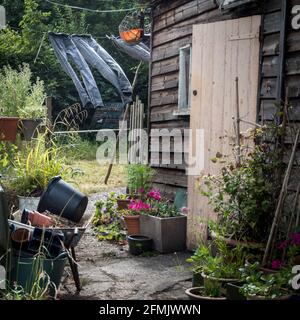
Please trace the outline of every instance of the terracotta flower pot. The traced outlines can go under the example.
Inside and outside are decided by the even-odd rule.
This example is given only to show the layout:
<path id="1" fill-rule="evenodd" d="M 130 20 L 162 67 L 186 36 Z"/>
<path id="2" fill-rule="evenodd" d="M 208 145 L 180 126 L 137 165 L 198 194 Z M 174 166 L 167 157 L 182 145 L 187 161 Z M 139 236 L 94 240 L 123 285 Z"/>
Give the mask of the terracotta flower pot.
<path id="1" fill-rule="evenodd" d="M 140 216 L 138 215 L 134 216 L 124 216 L 124 220 L 128 235 L 139 235 L 140 233 Z"/>
<path id="2" fill-rule="evenodd" d="M 16 140 L 17 131 L 18 127 L 19 118 L 13 117 L 0 117 L 0 141 L 12 141 L 12 142 Z"/>
<path id="3" fill-rule="evenodd" d="M 130 203 L 130 199 L 117 199 L 118 210 L 127 210 Z"/>
<path id="4" fill-rule="evenodd" d="M 40 227 L 49 227 L 53 225 L 53 222 L 51 218 L 47 216 L 37 212 L 29 212 L 28 219 L 31 223 L 33 226 Z"/>
<path id="5" fill-rule="evenodd" d="M 28 229 L 20 228 L 13 231 L 12 230 L 11 236 L 12 242 L 14 246 L 14 247 L 18 248 L 18 249 L 22 247 L 24 248 L 28 243 L 30 236 L 30 232 Z"/>

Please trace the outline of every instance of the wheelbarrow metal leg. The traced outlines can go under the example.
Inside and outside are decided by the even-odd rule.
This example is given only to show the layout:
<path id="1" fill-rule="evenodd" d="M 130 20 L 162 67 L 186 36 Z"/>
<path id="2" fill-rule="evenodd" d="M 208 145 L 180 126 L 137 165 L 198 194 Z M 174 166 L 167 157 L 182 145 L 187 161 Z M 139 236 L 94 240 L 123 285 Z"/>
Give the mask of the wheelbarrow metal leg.
<path id="1" fill-rule="evenodd" d="M 69 256 L 68 255 L 69 262 L 71 269 L 72 273 L 76 288 L 78 292 L 82 290 L 80 280 L 78 269 L 78 267 L 76 263 L 76 256 L 74 247 L 71 247 L 69 250 L 71 254 L 72 258 Z"/>

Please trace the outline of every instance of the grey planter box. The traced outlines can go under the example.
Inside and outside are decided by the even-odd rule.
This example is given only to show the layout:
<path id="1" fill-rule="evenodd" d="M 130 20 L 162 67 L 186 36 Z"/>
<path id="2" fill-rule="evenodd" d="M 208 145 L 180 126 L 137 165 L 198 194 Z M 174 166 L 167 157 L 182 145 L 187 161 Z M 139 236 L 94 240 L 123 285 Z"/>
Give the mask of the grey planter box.
<path id="1" fill-rule="evenodd" d="M 172 217 L 170 218 L 162 218 L 151 216 L 146 215 L 140 217 L 141 234 L 151 237 L 153 239 L 153 243 L 154 249 L 162 253 L 166 253 L 177 252 L 182 251 L 186 249 L 187 216 Z"/>

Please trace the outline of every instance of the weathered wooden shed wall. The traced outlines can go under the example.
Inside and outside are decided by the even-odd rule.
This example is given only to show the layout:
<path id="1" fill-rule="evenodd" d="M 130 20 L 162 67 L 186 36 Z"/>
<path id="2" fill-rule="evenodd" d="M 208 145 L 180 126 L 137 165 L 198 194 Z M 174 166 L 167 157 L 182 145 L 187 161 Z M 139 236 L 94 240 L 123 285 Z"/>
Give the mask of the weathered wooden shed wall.
<path id="1" fill-rule="evenodd" d="M 224 13 L 220 11 L 214 0 L 175 0 L 173 1 L 156 1 L 153 10 L 152 53 L 152 61 L 150 69 L 150 88 L 149 97 L 150 113 L 149 115 L 150 129 L 173 128 L 178 128 L 182 129 L 189 128 L 190 123 L 188 115 L 180 116 L 174 114 L 178 109 L 179 58 L 179 50 L 180 48 L 192 43 L 192 35 L 193 25 L 251 15 L 259 13 L 261 9 L 255 6 L 246 10 L 237 10 Z M 155 165 L 156 175 L 154 179 L 154 185 L 165 192 L 171 197 L 181 188 L 187 188 L 187 178 L 185 170 L 185 164 L 179 165 L 172 163 L 173 156 L 171 154 L 171 164 L 167 165 Z M 152 152 L 153 158 L 162 157 L 156 152 Z M 196 69 L 191 72 L 197 72 Z"/>
<path id="2" fill-rule="evenodd" d="M 300 4 L 300 0 L 269 0 L 265 2 L 263 18 L 261 61 L 261 88 L 258 98 L 258 120 L 262 122 L 272 120 L 276 114 L 278 105 L 288 101 L 291 107 L 289 110 L 290 128 L 297 128 L 300 124 L 300 30 L 292 30 L 292 8 L 296 5 Z M 295 165 L 293 170 L 291 182 L 289 188 L 294 191 L 299 183 L 300 173 L 299 166 Z M 294 130 L 287 129 L 292 134 L 286 139 L 284 160 L 287 162 L 291 151 L 291 144 L 293 140 Z M 300 150 L 297 151 L 297 161 L 300 165 Z"/>

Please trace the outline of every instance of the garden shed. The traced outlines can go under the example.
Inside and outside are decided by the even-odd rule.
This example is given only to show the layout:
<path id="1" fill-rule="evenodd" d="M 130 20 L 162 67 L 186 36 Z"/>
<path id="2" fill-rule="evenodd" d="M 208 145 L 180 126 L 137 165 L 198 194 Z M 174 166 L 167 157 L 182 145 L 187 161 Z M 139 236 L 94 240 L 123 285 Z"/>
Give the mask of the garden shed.
<path id="1" fill-rule="evenodd" d="M 190 1 L 180 0 L 170 1 L 159 0 L 153 1 L 152 20 L 152 35 L 151 46 L 152 60 L 150 68 L 149 101 L 149 129 L 178 128 L 182 130 L 190 128 L 205 128 L 208 133 L 204 138 L 205 156 L 204 163 L 205 173 L 210 171 L 210 160 L 220 148 L 223 153 L 226 148 L 218 139 L 232 128 L 232 121 L 236 100 L 236 88 L 235 77 L 239 78 L 241 115 L 250 122 L 265 122 L 273 120 L 279 106 L 287 102 L 292 106 L 290 113 L 291 126 L 298 126 L 300 119 L 300 72 L 299 65 L 300 53 L 299 30 L 293 28 L 292 21 L 297 13 L 293 8 L 300 3 L 296 0 L 236 1 L 197 0 Z M 172 198 L 179 189 L 188 190 L 189 223 L 188 238 L 188 247 L 193 247 L 196 241 L 194 234 L 201 219 L 212 214 L 205 201 L 195 186 L 197 176 L 187 175 L 186 164 L 179 165 L 173 162 L 177 146 L 173 145 L 171 163 L 167 165 L 153 165 L 156 171 L 155 186 L 162 190 Z M 300 171 L 298 166 L 294 166 L 288 190 L 296 190 Z M 287 163 L 291 152 L 291 141 L 287 138 L 284 158 Z M 162 156 L 160 150 L 152 150 L 150 142 L 150 154 L 152 158 Z M 197 146 L 193 145 L 190 149 L 186 148 L 183 153 L 194 152 Z M 243 124 L 243 131 L 252 126 Z M 296 161 L 300 161 L 298 149 Z"/>

